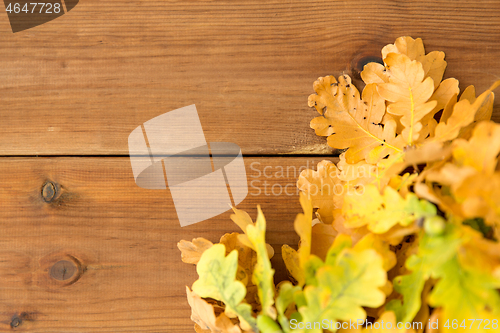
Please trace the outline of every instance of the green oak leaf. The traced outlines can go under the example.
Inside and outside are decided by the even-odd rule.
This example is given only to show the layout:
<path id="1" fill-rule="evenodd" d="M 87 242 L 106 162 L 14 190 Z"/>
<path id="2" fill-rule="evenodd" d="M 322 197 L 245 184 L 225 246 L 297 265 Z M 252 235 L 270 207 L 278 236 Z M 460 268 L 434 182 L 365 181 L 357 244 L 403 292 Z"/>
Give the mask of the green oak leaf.
<path id="1" fill-rule="evenodd" d="M 382 259 L 376 251 L 370 249 L 358 252 L 345 247 L 335 258 L 331 265 L 325 265 L 316 271 L 317 285 L 307 285 L 303 292 L 306 303 L 298 308 L 304 322 L 315 323 L 325 320 L 331 321 L 340 320 L 356 320 L 366 318 L 366 313 L 362 307 L 377 307 L 383 304 L 385 300 L 385 295 L 379 288 L 386 284 L 386 273 L 383 267 Z M 313 327 L 303 332 L 316 333 L 321 333 L 322 329 Z"/>
<path id="2" fill-rule="evenodd" d="M 389 229 L 398 224 L 406 227 L 418 219 L 436 215 L 436 207 L 432 204 L 425 200 L 420 200 L 415 194 L 409 193 L 404 199 L 398 191 L 390 187 L 385 188 L 382 195 L 376 185 L 371 184 L 366 186 L 363 194 L 357 195 L 346 196 L 343 208 L 343 213 L 346 219 L 345 225 L 351 228 L 366 226 L 371 231 L 378 234 L 387 232 Z"/>
<path id="3" fill-rule="evenodd" d="M 246 294 L 246 289 L 243 283 L 237 280 L 236 277 L 238 262 L 238 252 L 234 249 L 226 258 L 225 254 L 226 252 L 224 244 L 215 244 L 203 253 L 197 266 L 197 272 L 200 278 L 192 285 L 192 290 L 201 297 L 214 299 L 223 302 L 226 306 L 225 312 L 228 316 L 237 315 L 244 326 L 248 326 L 256 332 L 258 332 L 255 318 L 252 315 L 252 307 L 247 303 L 243 302 Z"/>

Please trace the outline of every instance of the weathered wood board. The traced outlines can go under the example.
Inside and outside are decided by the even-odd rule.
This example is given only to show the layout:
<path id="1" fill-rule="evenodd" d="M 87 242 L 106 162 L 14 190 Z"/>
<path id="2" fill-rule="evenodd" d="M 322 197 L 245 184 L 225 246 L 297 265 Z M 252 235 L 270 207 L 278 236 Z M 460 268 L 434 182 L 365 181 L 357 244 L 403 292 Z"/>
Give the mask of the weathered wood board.
<path id="1" fill-rule="evenodd" d="M 201 237 L 217 242 L 224 233 L 238 231 L 238 227 L 229 219 L 230 211 L 203 222 L 181 228 L 169 190 L 145 190 L 135 184 L 128 157 L 2 158 L 0 165 L 0 197 L 2 201 L 0 251 L 0 332 L 8 331 L 16 320 L 20 320 L 19 329 L 35 332 L 130 332 L 134 331 L 157 332 L 193 332 L 190 313 L 185 295 L 185 285 L 191 286 L 196 278 L 194 266 L 182 263 L 176 244 L 182 239 Z M 323 158 L 277 158 L 255 157 L 245 158 L 246 170 L 249 181 L 249 195 L 238 207 L 247 210 L 255 219 L 257 203 L 261 205 L 268 221 L 268 241 L 277 252 L 272 262 L 277 268 L 277 282 L 287 277 L 280 254 L 282 243 L 296 246 L 298 239 L 293 229 L 293 220 L 300 209 L 295 182 L 301 170 L 314 167 Z M 67 261 L 78 268 L 71 279 L 65 278 L 51 269 L 59 261 Z"/>

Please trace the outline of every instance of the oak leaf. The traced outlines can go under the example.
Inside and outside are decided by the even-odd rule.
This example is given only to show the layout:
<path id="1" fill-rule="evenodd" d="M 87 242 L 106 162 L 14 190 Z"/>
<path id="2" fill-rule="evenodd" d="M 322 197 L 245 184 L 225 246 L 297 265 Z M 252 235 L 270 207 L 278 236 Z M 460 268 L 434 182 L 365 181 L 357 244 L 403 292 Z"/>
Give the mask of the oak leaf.
<path id="1" fill-rule="evenodd" d="M 184 240 L 178 242 L 177 246 L 181 252 L 181 258 L 183 262 L 193 264 L 197 264 L 203 252 L 207 249 L 211 247 L 213 243 L 201 237 L 193 239 L 191 242 Z"/>
<path id="2" fill-rule="evenodd" d="M 461 132 L 466 138 L 466 134 L 473 128 L 467 127 L 476 122 L 483 120 L 488 120 L 491 115 L 491 112 L 493 104 L 494 95 L 492 91 L 500 85 L 500 80 L 494 83 L 491 87 L 471 102 L 471 97 L 462 99 L 454 105 L 451 114 L 446 113 L 445 117 L 438 123 L 435 129 L 435 134 L 431 140 L 443 142 L 455 139 Z"/>
<path id="3" fill-rule="evenodd" d="M 453 150 L 452 154 L 455 162 L 458 166 L 470 166 L 478 171 L 487 175 L 491 175 L 494 173 L 498 163 L 498 156 L 500 153 L 500 125 L 490 122 L 485 121 L 478 124 L 474 128 L 472 136 L 470 140 L 458 139 L 453 142 Z"/>
<path id="4" fill-rule="evenodd" d="M 429 296 L 429 305 L 433 307 L 440 307 L 443 321 L 456 319 L 459 323 L 470 318 L 493 319 L 500 315 L 500 296 L 497 291 L 500 286 L 500 280 L 498 275 L 492 275 L 488 267 L 470 266 L 470 260 L 464 264 L 464 252 L 468 249 L 463 245 L 475 241 L 466 227 L 461 227 L 448 223 L 442 233 L 423 235 L 419 247 L 418 254 L 409 258 L 406 265 L 413 273 L 397 277 L 394 282 L 395 289 L 403 294 L 404 302 L 392 301 L 386 307 L 394 311 L 400 321 L 411 321 L 420 307 L 420 294 L 424 284 L 430 277 L 438 280 Z M 461 331 L 465 331 L 462 327 L 457 327 Z"/>
<path id="5" fill-rule="evenodd" d="M 311 254 L 317 255 L 320 259 L 324 260 L 327 253 L 331 245 L 334 241 L 338 233 L 332 226 L 331 224 L 317 223 L 312 227 L 311 246 Z"/>
<path id="6" fill-rule="evenodd" d="M 395 266 L 397 261 L 395 253 L 390 250 L 389 243 L 384 240 L 375 234 L 371 233 L 364 237 L 354 246 L 354 250 L 361 251 L 369 249 L 373 249 L 378 252 L 383 260 L 383 266 L 384 270 L 388 271 Z"/>
<path id="7" fill-rule="evenodd" d="M 382 195 L 375 185 L 367 185 L 363 194 L 357 194 L 346 196 L 343 208 L 343 213 L 346 218 L 345 225 L 351 227 L 358 227 L 366 225 L 371 232 L 378 233 L 384 233 L 397 224 L 404 226 L 408 226 L 419 218 L 436 215 L 436 207 L 424 200 L 419 200 L 413 193 L 409 193 L 405 199 L 394 189 L 390 187 L 386 187 Z"/>
<path id="8" fill-rule="evenodd" d="M 191 318 L 198 327 L 197 332 L 228 333 L 241 333 L 241 329 L 237 325 L 233 324 L 229 318 L 223 313 L 216 317 L 215 315 L 213 306 L 204 300 L 186 286 L 186 290 L 188 301 L 192 311 Z"/>
<path id="9" fill-rule="evenodd" d="M 387 107 L 387 112 L 396 116 L 401 116 L 400 121 L 404 128 L 402 134 L 406 143 L 411 146 L 419 137 L 420 132 L 423 127 L 421 120 L 435 108 L 438 102 L 430 99 L 434 91 L 434 85 L 433 80 L 429 77 L 424 79 L 425 73 L 421 63 L 415 60 L 412 60 L 404 54 L 389 53 L 384 60 L 389 72 L 389 83 L 379 84 L 377 88 L 380 96 L 391 103 Z"/>
<path id="10" fill-rule="evenodd" d="M 212 298 L 216 300 L 221 301 L 225 304 L 225 313 L 230 317 L 238 316 L 243 329 L 250 328 L 257 332 L 256 320 L 252 315 L 252 310 L 250 305 L 243 301 L 246 294 L 246 289 L 243 283 L 237 280 L 236 276 L 238 264 L 238 254 L 234 249 L 226 258 L 225 254 L 226 250 L 224 244 L 215 244 L 203 253 L 200 260 L 197 265 L 197 272 L 200 278 L 195 281 L 192 287 L 193 291 L 201 297 L 206 298 Z"/>
<path id="11" fill-rule="evenodd" d="M 312 220 L 312 215 L 313 211 L 311 201 L 306 194 L 302 193 L 300 195 L 300 203 L 303 209 L 303 213 L 299 213 L 296 218 L 294 223 L 294 227 L 296 232 L 300 237 L 299 249 L 297 251 L 301 267 L 303 268 L 306 262 L 309 258 L 311 251 Z"/>
<path id="12" fill-rule="evenodd" d="M 377 91 L 377 84 L 370 84 L 365 87 L 362 98 L 352 83 L 349 76 L 340 76 L 338 82 L 331 76 L 318 79 L 314 84 L 316 94 L 310 95 L 308 103 L 310 107 L 314 106 L 321 115 L 311 121 L 311 127 L 315 130 L 317 135 L 328 136 L 328 143 L 332 148 L 344 149 L 348 148 L 345 159 L 350 163 L 355 163 L 369 157 L 369 162 L 374 163 L 389 154 L 402 151 L 401 141 L 396 138 L 396 123 L 393 119 L 389 119 L 382 125 L 382 121 L 385 113 L 385 103 Z M 382 147 L 377 150 L 377 154 L 368 155 L 377 147 Z"/>
<path id="13" fill-rule="evenodd" d="M 386 284 L 386 273 L 382 266 L 382 260 L 377 252 L 371 249 L 358 252 L 348 248 L 344 248 L 336 255 L 332 259 L 329 264 L 319 268 L 316 273 L 317 285 L 307 285 L 303 292 L 306 304 L 297 307 L 305 323 L 320 322 L 325 319 L 334 321 L 339 320 L 356 320 L 366 318 L 366 313 L 361 306 L 376 307 L 382 305 L 385 299 L 385 294 L 378 289 Z M 323 331 L 317 327 L 313 327 L 303 332 L 318 333 Z"/>
<path id="14" fill-rule="evenodd" d="M 403 54 L 412 60 L 415 60 L 421 63 L 424 71 L 424 78 L 431 77 L 436 88 L 437 88 L 442 79 L 445 70 L 447 65 L 446 61 L 444 59 L 445 55 L 444 52 L 438 51 L 432 51 L 426 55 L 424 46 L 422 41 L 420 38 L 414 39 L 408 36 L 398 37 L 394 44 L 386 45 L 382 50 L 382 56 L 385 62 L 386 57 L 391 53 Z"/>
<path id="15" fill-rule="evenodd" d="M 287 316 L 287 312 L 291 309 L 293 312 L 294 299 L 294 295 L 302 290 L 299 286 L 293 286 L 289 281 L 285 281 L 279 285 L 278 291 L 278 295 L 276 299 L 276 307 L 278 315 L 278 322 L 280 323 L 281 327 L 285 333 L 291 332 L 290 324 Z"/>
<path id="16" fill-rule="evenodd" d="M 273 283 L 274 270 L 271 266 L 265 240 L 266 225 L 266 221 L 259 205 L 257 208 L 258 212 L 256 222 L 248 224 L 245 232 L 255 251 L 257 256 L 257 261 L 253 269 L 252 282 L 257 285 L 259 298 L 262 309 L 261 315 L 265 315 L 273 319 L 276 319 L 276 312 L 273 306 L 274 302 L 274 281 Z M 238 212 L 239 210 L 233 207 L 233 211 Z M 232 218 L 236 218 L 236 213 L 230 217 Z"/>
<path id="17" fill-rule="evenodd" d="M 365 84 L 369 85 L 373 83 L 377 84 L 378 83 L 386 83 L 390 81 L 386 73 L 386 69 L 385 69 L 384 65 L 374 62 L 372 62 L 365 65 L 360 75 Z"/>
<path id="18" fill-rule="evenodd" d="M 336 193 L 340 193 L 343 189 L 343 182 L 339 179 L 340 171 L 335 164 L 329 161 L 323 160 L 317 164 L 317 170 L 307 169 L 302 171 L 299 176 L 297 183 L 297 187 L 309 197 L 313 208 L 318 208 L 317 213 L 320 215 L 322 222 L 329 224 L 332 223 L 334 210 L 339 208 L 334 199 Z"/>

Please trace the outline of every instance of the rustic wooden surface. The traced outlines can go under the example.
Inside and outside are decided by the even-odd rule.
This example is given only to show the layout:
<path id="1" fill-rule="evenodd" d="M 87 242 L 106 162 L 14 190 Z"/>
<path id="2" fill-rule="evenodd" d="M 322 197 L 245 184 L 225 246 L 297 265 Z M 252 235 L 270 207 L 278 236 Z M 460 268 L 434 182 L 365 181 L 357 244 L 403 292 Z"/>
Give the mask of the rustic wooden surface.
<path id="1" fill-rule="evenodd" d="M 311 166 L 323 159 L 309 154 L 331 156 L 323 138 L 317 138 L 307 124 L 315 114 L 306 104 L 316 77 L 339 73 L 357 74 L 357 58 L 379 55 L 381 47 L 404 35 L 423 38 L 427 51 L 444 50 L 449 65 L 445 76 L 460 79 L 462 89 L 473 83 L 480 92 L 500 77 L 500 2 L 495 0 L 465 1 L 253 1 L 110 1 L 82 0 L 70 13 L 39 27 L 13 34 L 4 11 L 0 16 L 0 226 L 0 332 L 193 332 L 183 286 L 195 281 L 194 267 L 182 263 L 175 243 L 201 235 L 215 242 L 223 233 L 238 230 L 229 220 L 229 212 L 192 226 L 180 229 L 168 191 L 143 190 L 135 185 L 127 155 L 127 137 L 134 128 L 157 115 L 187 105 L 196 104 L 208 142 L 234 142 L 242 148 L 250 177 L 258 174 L 248 166 L 253 162 L 271 166 Z M 239 206 L 255 215 L 255 205 L 260 202 L 269 222 L 269 241 L 278 252 L 282 243 L 296 244 L 297 238 L 291 225 L 299 207 L 296 196 L 252 195 Z M 261 176 L 250 180 L 293 186 L 298 173 L 282 178 Z M 279 279 L 285 278 L 279 254 L 273 259 Z M 493 119 L 500 121 L 498 98 Z M 77 269 L 72 279 L 64 279 L 71 269 Z"/>
<path id="2" fill-rule="evenodd" d="M 128 157 L 70 157 L 40 158 L 2 158 L 0 165 L 0 195 L 2 199 L 0 253 L 0 332 L 8 331 L 15 320 L 22 320 L 18 329 L 37 332 L 194 332 L 185 295 L 185 285 L 191 286 L 196 278 L 194 266 L 182 263 L 176 245 L 178 241 L 203 236 L 216 243 L 225 232 L 238 231 L 238 227 L 230 221 L 228 212 L 200 223 L 181 228 L 168 190 L 145 190 L 135 185 Z M 293 228 L 294 217 L 300 210 L 295 183 L 301 170 L 314 167 L 323 158 L 283 157 L 245 157 L 247 175 L 250 182 L 248 197 L 238 206 L 256 217 L 256 204 L 261 205 L 268 222 L 268 240 L 277 254 L 272 260 L 277 269 L 277 281 L 283 280 L 286 276 L 280 253 L 282 244 L 296 245 L 298 240 Z M 74 274 L 79 279 L 55 279 L 51 269 L 58 261 L 70 261 L 81 267 L 82 272 Z"/>
<path id="3" fill-rule="evenodd" d="M 109 1 L 83 0 L 72 11 L 56 20 L 33 29 L 12 35 L 5 13 L 0 23 L 1 46 L 0 91 L 2 110 L 0 121 L 0 153 L 6 155 L 59 154 L 66 155 L 127 154 L 127 136 L 136 126 L 157 115 L 187 105 L 196 104 L 209 141 L 231 141 L 240 145 L 244 154 L 324 152 L 321 138 L 316 138 L 307 125 L 314 113 L 307 105 L 307 97 L 312 91 L 312 84 L 318 76 L 348 72 L 352 59 L 362 53 L 378 55 L 381 48 L 403 34 L 423 38 L 428 51 L 443 50 L 449 65 L 446 77 L 458 77 L 462 88 L 475 83 L 480 91 L 500 77 L 500 4 L 497 0 L 477 1 L 333 1 Z"/>

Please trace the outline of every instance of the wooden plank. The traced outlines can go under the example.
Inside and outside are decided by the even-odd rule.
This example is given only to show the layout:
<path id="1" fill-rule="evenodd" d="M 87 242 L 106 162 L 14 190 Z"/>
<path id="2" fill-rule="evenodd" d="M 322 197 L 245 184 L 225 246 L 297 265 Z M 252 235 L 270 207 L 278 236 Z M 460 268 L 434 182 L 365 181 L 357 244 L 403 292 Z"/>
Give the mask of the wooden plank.
<path id="1" fill-rule="evenodd" d="M 203 222 L 181 228 L 168 190 L 146 190 L 135 185 L 129 159 L 123 157 L 61 158 L 0 158 L 0 199 L 2 206 L 0 213 L 0 332 L 8 331 L 14 326 L 19 330 L 37 332 L 194 332 L 185 295 L 185 285 L 191 285 L 197 277 L 194 266 L 182 263 L 176 244 L 182 239 L 190 240 L 195 237 L 205 237 L 215 242 L 225 233 L 239 230 L 230 220 L 228 212 Z M 295 215 L 300 212 L 295 182 L 301 170 L 315 166 L 321 159 L 284 157 L 280 158 L 245 158 L 250 194 L 238 207 L 247 210 L 255 219 L 257 203 L 261 205 L 268 222 L 268 241 L 277 252 L 272 263 L 277 269 L 276 281 L 284 280 L 286 274 L 280 255 L 281 245 L 285 243 L 295 246 L 299 240 L 292 228 Z M 65 278 L 74 265 L 76 271 L 72 278 Z M 55 190 L 49 186 L 48 181 L 55 185 Z M 287 193 L 279 193 L 287 187 Z"/>
<path id="2" fill-rule="evenodd" d="M 127 154 L 127 137 L 134 128 L 155 116 L 186 105 L 196 103 L 208 142 L 232 141 L 241 146 L 244 154 L 325 153 L 324 139 L 316 137 L 307 124 L 316 113 L 307 107 L 307 97 L 312 91 L 312 82 L 320 76 L 350 72 L 352 59 L 364 55 L 378 55 L 381 48 L 403 34 L 423 38 L 428 51 L 441 49 L 447 54 L 448 68 L 445 76 L 459 78 L 462 88 L 474 83 L 481 92 L 500 76 L 500 2 L 495 0 L 461 1 L 335 1 L 190 1 L 109 1 L 83 0 L 68 14 L 36 28 L 13 34 L 5 14 L 0 21 L 0 77 L 0 155 L 86 155 Z M 500 121 L 500 114 L 496 110 L 494 119 Z"/>

